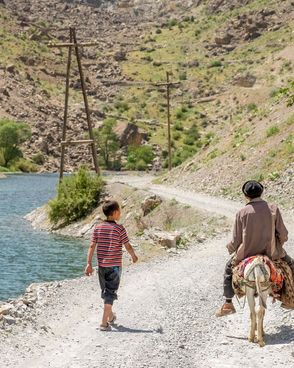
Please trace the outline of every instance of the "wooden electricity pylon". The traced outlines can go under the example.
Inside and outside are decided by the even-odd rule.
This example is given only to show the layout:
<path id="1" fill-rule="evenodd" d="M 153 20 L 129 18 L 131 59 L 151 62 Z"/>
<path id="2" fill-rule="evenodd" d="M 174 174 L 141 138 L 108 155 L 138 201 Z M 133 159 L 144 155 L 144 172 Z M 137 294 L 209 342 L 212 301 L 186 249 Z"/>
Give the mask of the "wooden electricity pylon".
<path id="1" fill-rule="evenodd" d="M 94 42 L 84 43 L 78 43 L 76 36 L 76 28 L 70 28 L 70 38 L 69 43 L 49 44 L 47 47 L 68 48 L 68 54 L 67 67 L 66 78 L 65 101 L 64 112 L 63 125 L 61 147 L 60 175 L 60 181 L 62 180 L 64 171 L 64 162 L 66 145 L 67 146 L 85 144 L 91 146 L 93 161 L 96 173 L 99 174 L 100 172 L 98 164 L 97 155 L 97 151 L 92 127 L 88 102 L 85 83 L 81 61 L 79 47 L 97 46 L 98 44 Z M 66 139 L 68 114 L 69 92 L 70 70 L 71 68 L 72 54 L 73 48 L 75 54 L 78 66 L 79 74 L 85 109 L 88 128 L 89 136 L 90 139 L 86 140 L 72 140 L 70 141 Z"/>
<path id="2" fill-rule="evenodd" d="M 170 111 L 170 88 L 171 86 L 169 78 L 170 74 L 169 72 L 166 72 L 167 80 L 166 86 L 167 88 L 167 117 L 168 135 L 168 167 L 169 171 L 170 171 L 172 167 L 172 163 L 171 144 L 171 130 Z"/>
<path id="3" fill-rule="evenodd" d="M 172 87 L 176 87 L 180 85 L 180 83 L 178 82 L 170 82 L 170 76 L 173 74 L 167 71 L 166 74 L 166 83 L 162 83 L 167 86 L 166 87 L 167 109 L 167 118 L 168 138 L 168 166 L 169 172 L 172 168 L 172 164 L 171 137 L 171 123 L 170 104 L 170 91 Z"/>

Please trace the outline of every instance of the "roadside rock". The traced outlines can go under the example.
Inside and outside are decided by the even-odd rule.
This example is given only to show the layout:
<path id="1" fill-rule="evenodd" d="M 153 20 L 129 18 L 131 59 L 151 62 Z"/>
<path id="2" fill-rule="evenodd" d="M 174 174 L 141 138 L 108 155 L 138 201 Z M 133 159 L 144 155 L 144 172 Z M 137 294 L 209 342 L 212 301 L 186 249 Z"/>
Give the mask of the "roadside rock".
<path id="1" fill-rule="evenodd" d="M 11 304 L 5 304 L 1 306 L 0 309 L 0 315 L 5 315 L 9 314 L 9 313 L 13 307 Z"/>
<path id="2" fill-rule="evenodd" d="M 141 207 L 143 212 L 143 216 L 145 216 L 162 203 L 162 198 L 157 195 L 153 195 L 146 197 L 141 204 Z"/>
<path id="3" fill-rule="evenodd" d="M 159 244 L 164 247 L 169 248 L 174 248 L 178 245 L 177 244 L 181 239 L 182 235 L 178 231 L 174 232 L 170 232 L 154 229 L 149 229 L 144 231 L 144 234 L 151 238 L 153 241 Z"/>

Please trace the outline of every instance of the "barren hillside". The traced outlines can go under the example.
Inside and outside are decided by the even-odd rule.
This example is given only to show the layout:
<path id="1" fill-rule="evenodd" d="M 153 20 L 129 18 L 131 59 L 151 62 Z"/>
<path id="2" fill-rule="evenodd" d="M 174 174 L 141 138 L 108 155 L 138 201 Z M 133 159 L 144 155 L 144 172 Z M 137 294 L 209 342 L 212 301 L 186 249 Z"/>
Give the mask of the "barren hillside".
<path id="1" fill-rule="evenodd" d="M 180 83 L 172 89 L 171 102 L 173 166 L 178 166 L 166 180 L 194 190 L 235 197 L 242 181 L 250 177 L 266 181 L 270 194 L 286 198 L 284 205 L 293 205 L 293 123 L 292 108 L 287 106 L 287 97 L 280 92 L 291 86 L 294 60 L 293 33 L 294 1 L 249 0 L 125 1 L 61 1 L 12 0 L 0 6 L 2 39 L 0 60 L 1 88 L 0 115 L 28 122 L 33 128 L 33 137 L 25 149 L 28 158 L 40 151 L 45 153 L 47 158 L 44 169 L 55 170 L 58 166 L 66 58 L 66 52 L 47 48 L 46 43 L 66 40 L 69 25 L 77 26 L 79 40 L 98 40 L 99 47 L 83 49 L 83 58 L 94 126 L 98 126 L 109 115 L 120 121 L 130 121 L 146 131 L 151 145 L 158 145 L 160 158 L 166 166 L 167 141 L 165 88 L 155 87 L 154 83 L 166 81 L 166 71 L 171 72 L 172 81 Z M 70 132 L 83 137 L 85 126 L 84 114 L 76 72 L 71 83 L 73 88 L 70 115 Z M 87 151 L 72 151 L 68 166 L 88 160 Z"/>

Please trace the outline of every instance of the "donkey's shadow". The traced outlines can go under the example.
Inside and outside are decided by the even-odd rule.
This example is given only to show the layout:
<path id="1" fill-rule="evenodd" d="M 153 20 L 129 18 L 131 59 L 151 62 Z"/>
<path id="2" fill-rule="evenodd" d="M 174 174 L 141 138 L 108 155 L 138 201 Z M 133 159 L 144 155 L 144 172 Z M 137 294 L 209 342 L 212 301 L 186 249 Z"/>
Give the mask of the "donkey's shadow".
<path id="1" fill-rule="evenodd" d="M 289 344 L 294 342 L 294 327 L 287 325 L 283 325 L 279 327 L 278 328 L 278 332 L 269 334 L 266 335 L 266 344 L 268 345 L 285 344 Z"/>

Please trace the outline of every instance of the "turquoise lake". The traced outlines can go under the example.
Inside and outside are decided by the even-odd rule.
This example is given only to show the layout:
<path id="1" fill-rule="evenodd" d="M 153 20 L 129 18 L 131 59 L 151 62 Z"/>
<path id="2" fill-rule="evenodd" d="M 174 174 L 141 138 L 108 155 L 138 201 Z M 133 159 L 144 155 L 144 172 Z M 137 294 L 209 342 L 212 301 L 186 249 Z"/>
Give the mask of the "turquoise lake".
<path id="1" fill-rule="evenodd" d="M 87 249 L 87 242 L 51 234 L 33 229 L 23 216 L 42 205 L 55 196 L 58 176 L 53 174 L 35 175 L 27 174 L 9 175 L 4 179 L 0 179 L 0 300 L 5 300 L 16 297 L 24 292 L 26 287 L 33 282 L 39 282 L 66 279 L 82 275 L 85 265 Z"/>

